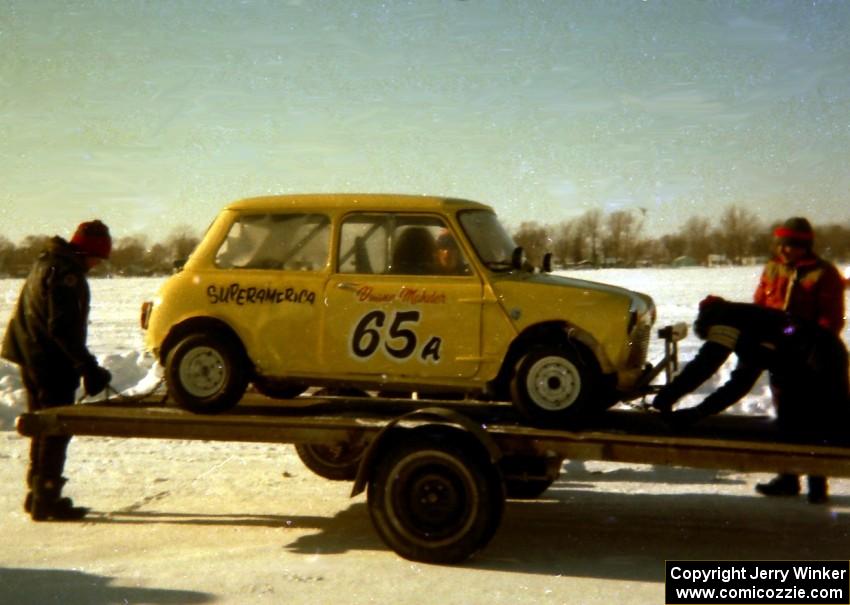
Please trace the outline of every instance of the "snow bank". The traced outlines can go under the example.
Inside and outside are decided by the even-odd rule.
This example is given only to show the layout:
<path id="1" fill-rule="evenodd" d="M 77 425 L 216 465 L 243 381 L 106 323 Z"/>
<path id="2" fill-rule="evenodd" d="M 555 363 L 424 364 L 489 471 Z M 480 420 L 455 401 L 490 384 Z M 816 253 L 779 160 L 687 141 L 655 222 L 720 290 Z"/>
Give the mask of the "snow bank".
<path id="1" fill-rule="evenodd" d="M 162 279 L 92 279 L 90 283 L 92 292 L 92 304 L 88 345 L 101 364 L 112 372 L 111 387 L 120 393 L 130 395 L 148 392 L 156 386 L 161 377 L 161 369 L 152 356 L 143 352 L 141 330 L 138 324 L 139 310 L 142 302 L 153 295 Z M 0 430 L 12 430 L 16 416 L 26 409 L 26 394 L 16 365 L 0 360 Z M 4 330 L 15 307 L 22 280 L 0 280 L 0 325 Z M 84 393 L 81 388 L 76 395 L 78 401 Z"/>

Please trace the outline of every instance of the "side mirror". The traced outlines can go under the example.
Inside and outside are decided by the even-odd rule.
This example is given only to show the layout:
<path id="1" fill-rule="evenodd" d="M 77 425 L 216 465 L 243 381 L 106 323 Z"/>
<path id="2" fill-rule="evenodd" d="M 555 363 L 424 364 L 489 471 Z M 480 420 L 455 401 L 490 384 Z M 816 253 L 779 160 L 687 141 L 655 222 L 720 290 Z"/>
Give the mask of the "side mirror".
<path id="1" fill-rule="evenodd" d="M 511 262 L 512 267 L 516 270 L 522 270 L 525 264 L 524 261 L 524 250 L 520 245 L 513 250 Z"/>
<path id="2" fill-rule="evenodd" d="M 552 252 L 546 252 L 543 257 L 541 267 L 541 273 L 550 273 L 552 270 Z"/>

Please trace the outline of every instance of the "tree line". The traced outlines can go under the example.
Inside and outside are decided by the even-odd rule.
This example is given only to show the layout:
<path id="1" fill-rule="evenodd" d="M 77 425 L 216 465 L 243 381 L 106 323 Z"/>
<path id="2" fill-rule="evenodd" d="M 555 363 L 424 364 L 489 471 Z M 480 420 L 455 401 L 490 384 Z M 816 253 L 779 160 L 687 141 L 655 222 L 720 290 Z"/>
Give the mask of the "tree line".
<path id="1" fill-rule="evenodd" d="M 678 231 L 655 238 L 645 236 L 646 214 L 640 211 L 620 210 L 606 213 L 598 209 L 589 210 L 577 218 L 552 225 L 544 225 L 534 221 L 523 222 L 513 232 L 514 242 L 523 247 L 530 262 L 538 267 L 545 252 L 551 252 L 555 266 L 572 267 L 589 267 L 693 264 L 700 265 L 762 262 L 771 252 L 773 230 L 781 221 L 765 224 L 754 213 L 733 204 L 725 209 L 713 224 L 709 219 L 695 216 L 687 220 Z M 200 239 L 187 228 L 181 226 L 161 242 L 150 243 L 147 237 L 138 235 L 117 238 L 114 242 L 111 257 L 92 272 L 96 275 L 135 276 L 161 276 L 173 272 L 176 262 L 187 258 Z M 17 245 L 0 234 L 0 276 L 25 277 L 39 253 L 45 248 L 50 236 L 27 236 Z M 838 224 L 815 225 L 816 248 L 825 258 L 838 262 L 850 261 L 850 227 Z"/>
<path id="2" fill-rule="evenodd" d="M 655 238 L 644 236 L 646 212 L 621 210 L 605 213 L 597 209 L 589 210 L 577 218 L 549 226 L 533 221 L 523 222 L 513 234 L 516 243 L 524 248 L 529 262 L 538 267 L 545 252 L 552 252 L 554 266 L 629 267 L 648 265 L 696 265 L 729 264 L 735 265 L 764 262 L 772 253 L 774 230 L 783 220 L 766 224 L 753 213 L 739 206 L 732 205 L 725 208 L 713 224 L 709 218 L 694 216 L 687 220 L 678 231 Z M 850 260 L 850 226 L 835 224 L 815 225 L 815 249 L 825 258 L 838 262 Z"/>
<path id="3" fill-rule="evenodd" d="M 115 238 L 109 260 L 92 270 L 92 275 L 133 276 L 158 276 L 172 273 L 177 261 L 186 259 L 199 242 L 199 238 L 186 229 L 178 229 L 162 242 L 150 243 L 147 237 L 138 235 Z M 16 245 L 4 236 L 0 236 L 0 276 L 13 277 L 25 277 L 39 254 L 44 250 L 52 236 L 38 235 L 29 235 Z"/>

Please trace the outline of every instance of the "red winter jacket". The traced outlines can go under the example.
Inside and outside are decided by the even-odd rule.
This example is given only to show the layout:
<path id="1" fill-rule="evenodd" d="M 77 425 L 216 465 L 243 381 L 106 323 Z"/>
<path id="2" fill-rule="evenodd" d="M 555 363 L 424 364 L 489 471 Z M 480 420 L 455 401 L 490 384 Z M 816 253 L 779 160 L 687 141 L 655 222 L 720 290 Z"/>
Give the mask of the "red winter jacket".
<path id="1" fill-rule="evenodd" d="M 783 310 L 800 319 L 814 321 L 835 333 L 840 333 L 844 325 L 844 296 L 845 280 L 835 266 L 815 255 L 800 260 L 795 266 L 783 264 L 777 257 L 768 262 L 764 269 L 754 296 L 754 302 L 760 306 Z"/>

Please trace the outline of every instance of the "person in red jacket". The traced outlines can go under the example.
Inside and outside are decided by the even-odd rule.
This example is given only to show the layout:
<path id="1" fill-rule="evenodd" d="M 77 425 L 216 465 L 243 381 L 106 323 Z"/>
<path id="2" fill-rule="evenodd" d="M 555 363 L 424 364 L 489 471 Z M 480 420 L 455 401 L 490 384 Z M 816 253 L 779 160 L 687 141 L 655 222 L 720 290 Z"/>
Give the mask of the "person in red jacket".
<path id="1" fill-rule="evenodd" d="M 794 318 L 814 322 L 839 336 L 844 325 L 844 291 L 846 283 L 839 270 L 832 264 L 818 256 L 814 251 L 814 231 L 807 218 L 793 217 L 786 221 L 774 231 L 776 255 L 766 264 L 754 295 L 754 303 L 760 306 L 784 311 Z M 756 488 L 759 493 L 769 496 L 796 495 L 800 492 L 799 477 L 791 474 L 780 474 L 769 482 L 758 484 Z M 813 502 L 824 502 L 828 499 L 826 477 L 808 476 L 809 500 Z M 772 382 L 775 403 L 779 398 Z"/>

